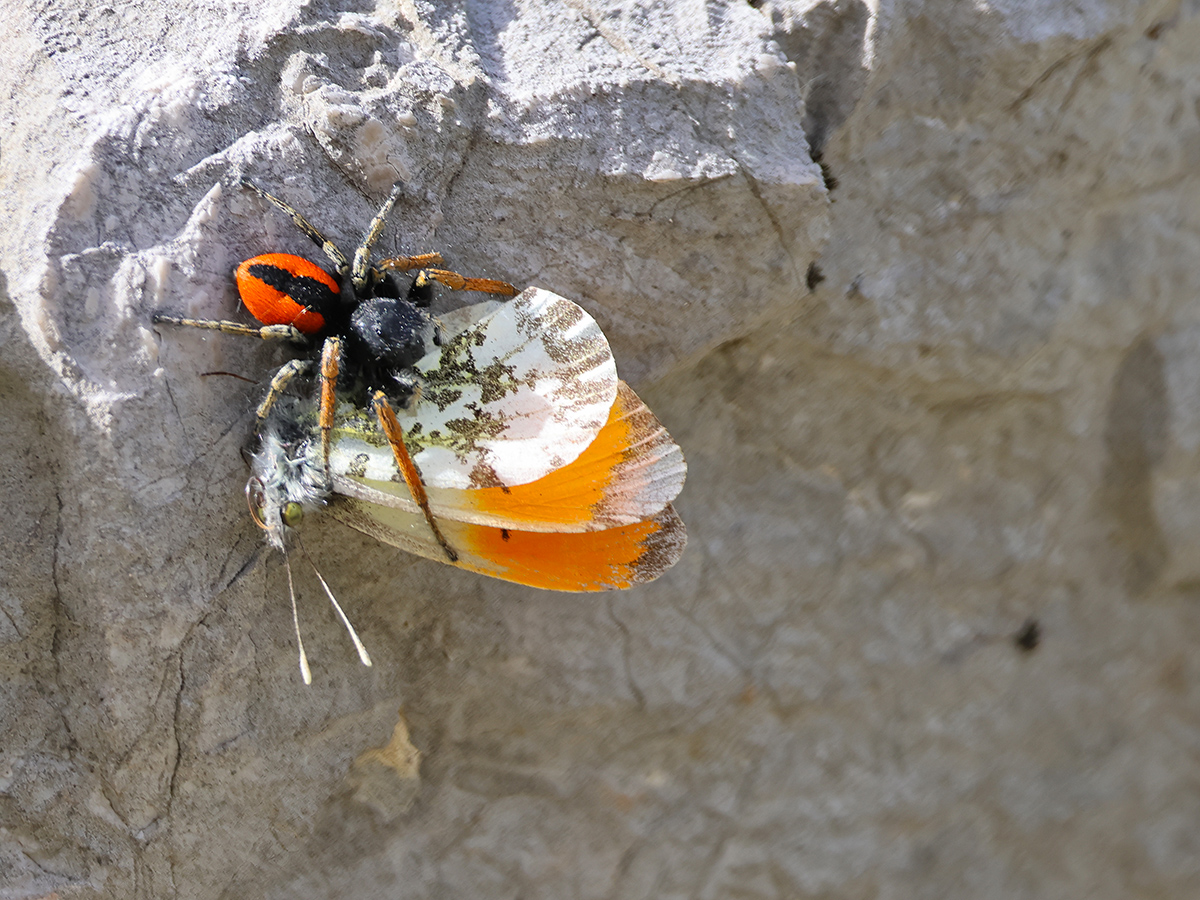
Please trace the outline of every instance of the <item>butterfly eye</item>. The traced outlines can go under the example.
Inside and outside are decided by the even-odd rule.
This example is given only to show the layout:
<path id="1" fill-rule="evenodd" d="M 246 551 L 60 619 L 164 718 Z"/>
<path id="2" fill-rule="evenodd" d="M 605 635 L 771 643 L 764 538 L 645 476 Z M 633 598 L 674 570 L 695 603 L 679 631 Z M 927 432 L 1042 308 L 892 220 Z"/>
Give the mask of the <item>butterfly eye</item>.
<path id="1" fill-rule="evenodd" d="M 300 503 L 290 501 L 284 505 L 281 514 L 281 520 L 286 527 L 293 528 L 298 527 L 303 517 L 303 508 Z"/>

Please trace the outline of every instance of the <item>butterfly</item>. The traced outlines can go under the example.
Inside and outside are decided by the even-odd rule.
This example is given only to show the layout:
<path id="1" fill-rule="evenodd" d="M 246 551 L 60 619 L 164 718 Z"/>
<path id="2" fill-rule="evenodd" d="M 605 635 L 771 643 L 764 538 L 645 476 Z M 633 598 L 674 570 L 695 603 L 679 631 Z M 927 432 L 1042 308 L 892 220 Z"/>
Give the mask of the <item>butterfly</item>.
<path id="1" fill-rule="evenodd" d="M 596 321 L 575 302 L 535 286 L 519 293 L 507 283 L 430 267 L 443 262 L 439 253 L 371 261 L 371 250 L 401 189 L 397 186 L 372 221 L 351 260 L 288 204 L 246 180 L 242 184 L 284 212 L 334 263 L 334 273 L 290 254 L 264 254 L 241 263 L 235 274 L 242 302 L 260 325 L 155 314 L 153 321 L 293 342 L 301 351 L 276 373 L 258 410 L 247 495 L 253 518 L 284 557 L 306 513 L 321 509 L 359 531 L 420 556 L 523 585 L 566 592 L 622 589 L 654 580 L 680 559 L 687 531 L 671 504 L 685 483 L 686 465 L 681 450 L 635 392 L 618 378 L 610 347 Z M 467 306 L 436 317 L 429 312 L 435 282 L 453 289 L 513 297 Z M 370 659 L 325 580 L 316 574 L 368 666 Z M 304 680 L 312 681 L 300 635 L 290 564 L 289 587 Z"/>

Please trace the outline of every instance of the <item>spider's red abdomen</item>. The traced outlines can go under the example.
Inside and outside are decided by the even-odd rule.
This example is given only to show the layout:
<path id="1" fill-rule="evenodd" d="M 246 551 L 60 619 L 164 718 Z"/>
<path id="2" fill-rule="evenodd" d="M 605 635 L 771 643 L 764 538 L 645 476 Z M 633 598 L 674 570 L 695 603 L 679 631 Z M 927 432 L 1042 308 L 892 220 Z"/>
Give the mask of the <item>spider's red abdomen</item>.
<path id="1" fill-rule="evenodd" d="M 292 325 L 304 334 L 319 334 L 335 314 L 340 303 L 340 288 L 336 279 L 323 269 L 305 258 L 289 254 L 273 253 L 257 256 L 242 263 L 236 270 L 236 280 L 242 301 L 250 313 L 263 325 Z"/>

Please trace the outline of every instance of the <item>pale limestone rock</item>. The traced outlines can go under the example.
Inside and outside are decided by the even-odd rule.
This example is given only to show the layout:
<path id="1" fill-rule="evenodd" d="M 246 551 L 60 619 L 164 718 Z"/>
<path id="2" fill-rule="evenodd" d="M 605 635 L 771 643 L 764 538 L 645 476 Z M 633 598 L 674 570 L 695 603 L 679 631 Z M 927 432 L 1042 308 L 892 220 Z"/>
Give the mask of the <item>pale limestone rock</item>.
<path id="1" fill-rule="evenodd" d="M 0 403 L 7 429 L 0 584 L 0 897 L 705 897 L 1195 897 L 1200 878 L 1195 595 L 1200 565 L 1200 257 L 1198 215 L 1200 16 L 1192 3 L 541 3 L 402 3 L 343 13 L 303 4 L 98 6 L 79 2 L 10 11 L 3 82 Z M 630 594 L 577 598 L 534 592 L 409 558 L 318 517 L 303 537 L 376 659 L 363 670 L 301 559 L 295 560 L 315 685 L 299 683 L 283 569 L 244 512 L 240 452 L 261 387 L 206 371 L 268 378 L 282 353 L 234 338 L 151 329 L 151 310 L 237 316 L 230 268 L 264 250 L 311 251 L 287 222 L 235 186 L 243 174 L 286 197 L 349 246 L 396 177 L 410 186 L 384 242 L 401 253 L 439 248 L 460 270 L 548 287 L 586 305 L 610 334 L 618 363 L 686 450 L 692 470 L 679 506 L 692 534 L 688 554 L 662 581 Z M 1032 651 L 1012 641 L 1031 616 L 1044 638 Z"/>

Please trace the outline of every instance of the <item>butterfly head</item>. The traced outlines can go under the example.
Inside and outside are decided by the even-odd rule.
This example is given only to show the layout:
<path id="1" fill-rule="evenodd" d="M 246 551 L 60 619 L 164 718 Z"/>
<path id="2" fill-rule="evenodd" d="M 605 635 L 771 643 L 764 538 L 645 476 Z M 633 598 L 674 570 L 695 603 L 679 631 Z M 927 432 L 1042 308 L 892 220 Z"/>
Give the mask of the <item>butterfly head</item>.
<path id="1" fill-rule="evenodd" d="M 268 543 L 282 551 L 288 533 L 299 526 L 305 514 L 325 506 L 330 490 L 319 457 L 319 448 L 299 424 L 285 404 L 280 404 L 281 408 L 273 413 L 259 434 L 258 447 L 251 457 L 251 476 L 246 485 L 246 494 L 252 517 L 265 533 Z"/>

